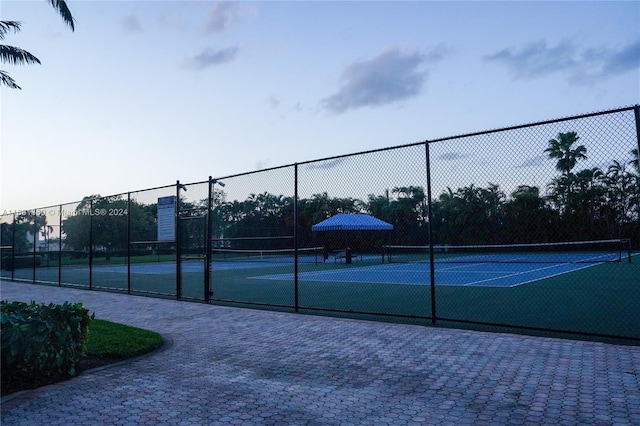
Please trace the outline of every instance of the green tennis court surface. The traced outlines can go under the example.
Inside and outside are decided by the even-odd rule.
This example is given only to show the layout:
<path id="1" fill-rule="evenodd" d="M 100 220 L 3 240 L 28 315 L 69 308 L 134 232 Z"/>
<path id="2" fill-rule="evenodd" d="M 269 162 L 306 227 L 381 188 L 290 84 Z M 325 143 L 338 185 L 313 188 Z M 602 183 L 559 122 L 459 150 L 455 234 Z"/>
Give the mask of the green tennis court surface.
<path id="1" fill-rule="evenodd" d="M 437 315 L 440 320 L 470 321 L 592 333 L 640 338 L 640 291 L 640 256 L 636 253 L 631 264 L 627 261 L 598 263 L 437 263 L 435 270 Z M 298 280 L 298 305 L 302 311 L 339 311 L 349 315 L 391 315 L 398 318 L 429 318 L 431 314 L 431 293 L 429 264 L 420 263 L 382 264 L 380 255 L 364 256 L 350 265 L 330 261 L 326 263 L 300 263 Z M 295 306 L 294 264 L 288 262 L 229 261 L 212 263 L 211 299 L 220 303 L 271 305 L 283 308 Z M 127 291 L 129 285 L 132 293 L 155 293 L 172 297 L 176 295 L 176 261 L 132 264 L 129 284 L 127 264 L 94 265 L 91 278 L 93 288 Z M 181 266 L 181 297 L 204 300 L 204 263 L 200 261 L 184 261 Z M 88 265 L 63 265 L 60 274 L 62 284 L 88 288 L 90 275 Z M 58 268 L 36 268 L 36 282 L 58 283 Z M 17 269 L 15 279 L 31 281 L 33 276 L 31 269 Z"/>
<path id="2" fill-rule="evenodd" d="M 435 263 L 435 285 L 468 286 L 511 287 L 534 282 L 551 277 L 569 273 L 599 264 L 603 261 L 615 261 L 615 255 L 584 255 L 578 256 L 564 257 L 571 263 L 550 263 L 551 257 L 539 257 L 539 263 L 534 263 L 531 257 L 527 257 L 525 263 L 521 263 L 518 257 L 501 255 L 500 259 L 492 262 L 487 261 L 486 256 L 483 260 L 454 257 L 448 257 L 444 261 Z M 369 265 L 346 268 L 344 264 L 330 262 L 318 270 L 301 272 L 297 278 L 302 281 L 349 283 L 371 283 L 395 285 L 430 285 L 430 264 L 421 262 L 413 263 L 381 264 L 378 256 L 365 256 Z M 260 275 L 253 275 L 257 269 L 263 272 L 273 269 L 291 269 L 290 260 L 281 258 L 264 260 L 261 258 L 250 261 L 241 259 L 212 262 L 211 269 L 214 274 L 221 271 L 234 271 L 248 279 L 294 281 L 293 271 L 285 273 Z M 130 271 L 132 275 L 175 275 L 177 270 L 176 262 L 151 263 L 126 265 L 101 265 L 92 267 L 93 278 L 99 280 L 108 279 L 109 274 L 116 274 L 114 280 Z M 204 273 L 205 264 L 200 261 L 183 261 L 181 267 L 183 275 Z M 88 275 L 89 271 L 88 266 L 68 267 L 71 274 Z M 314 265 L 319 259 L 311 257 L 305 260 Z"/>

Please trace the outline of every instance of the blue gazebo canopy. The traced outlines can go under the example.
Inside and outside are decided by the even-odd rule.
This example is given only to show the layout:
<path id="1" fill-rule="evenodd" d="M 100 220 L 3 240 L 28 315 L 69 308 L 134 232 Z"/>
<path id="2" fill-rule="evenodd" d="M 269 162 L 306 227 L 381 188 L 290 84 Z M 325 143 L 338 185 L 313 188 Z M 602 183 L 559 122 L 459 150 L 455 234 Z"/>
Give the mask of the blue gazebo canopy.
<path id="1" fill-rule="evenodd" d="M 360 230 L 383 231 L 393 230 L 393 225 L 367 214 L 351 214 L 341 213 L 335 215 L 312 226 L 312 231 L 356 231 Z"/>

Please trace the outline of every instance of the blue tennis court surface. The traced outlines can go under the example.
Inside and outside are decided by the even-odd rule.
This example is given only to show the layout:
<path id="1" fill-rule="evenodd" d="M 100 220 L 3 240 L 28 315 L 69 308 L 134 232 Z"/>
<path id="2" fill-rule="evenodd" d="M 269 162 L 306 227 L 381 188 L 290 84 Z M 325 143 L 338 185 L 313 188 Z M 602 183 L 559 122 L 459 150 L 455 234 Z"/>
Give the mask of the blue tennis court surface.
<path id="1" fill-rule="evenodd" d="M 510 264 L 486 263 L 477 264 L 435 264 L 435 281 L 437 285 L 466 286 L 512 287 L 571 272 L 598 264 L 599 263 L 585 264 L 548 264 L 544 263 L 536 264 L 514 263 Z M 298 281 L 305 281 L 394 284 L 411 285 L 427 285 L 430 281 L 430 269 L 428 264 L 418 263 L 414 264 L 390 264 L 365 267 L 312 272 L 304 272 L 299 274 Z M 294 278 L 293 274 L 278 274 L 273 275 L 250 277 L 254 279 L 275 280 L 285 280 Z"/>
<path id="2" fill-rule="evenodd" d="M 601 262 L 581 263 L 518 263 L 520 259 L 514 258 L 508 259 L 508 263 L 493 262 L 475 263 L 455 263 L 455 258 L 449 258 L 446 262 L 435 262 L 435 281 L 437 285 L 466 286 L 512 287 L 575 271 L 602 263 Z M 349 267 L 337 262 L 332 268 L 315 271 L 300 272 L 298 276 L 299 281 L 390 284 L 413 285 L 428 285 L 430 281 L 429 263 L 380 264 L 357 267 Z M 253 280 L 294 280 L 294 273 L 253 276 L 249 271 L 256 268 L 282 267 L 284 262 L 229 261 L 212 261 L 212 272 L 238 270 L 240 275 L 242 270 L 247 270 L 245 278 Z M 176 274 L 176 262 L 131 264 L 131 274 L 161 275 Z M 94 273 L 105 273 L 126 274 L 128 270 L 127 265 L 100 265 L 93 268 Z M 183 273 L 204 273 L 204 265 L 202 261 L 184 261 L 181 266 Z M 81 267 L 78 271 L 88 270 L 88 267 Z M 324 268 L 332 265 L 324 264 Z"/>

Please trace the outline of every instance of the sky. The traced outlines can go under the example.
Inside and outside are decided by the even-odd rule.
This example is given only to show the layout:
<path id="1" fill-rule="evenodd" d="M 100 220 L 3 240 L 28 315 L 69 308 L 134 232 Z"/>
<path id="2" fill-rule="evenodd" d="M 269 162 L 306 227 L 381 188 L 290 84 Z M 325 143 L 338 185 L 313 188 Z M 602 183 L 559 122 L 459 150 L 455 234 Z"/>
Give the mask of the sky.
<path id="1" fill-rule="evenodd" d="M 40 58 L 42 65 L 0 65 L 23 90 L 0 87 L 0 214 L 75 201 L 92 194 L 110 195 L 180 182 L 193 182 L 328 157 L 632 105 L 640 103 L 640 1 L 487 2 L 429 1 L 391 2 L 285 1 L 233 2 L 201 1 L 67 1 L 75 20 L 75 32 L 69 29 L 46 0 L 1 1 L 0 19 L 22 22 L 21 32 L 6 34 L 3 44 L 20 47 Z"/>

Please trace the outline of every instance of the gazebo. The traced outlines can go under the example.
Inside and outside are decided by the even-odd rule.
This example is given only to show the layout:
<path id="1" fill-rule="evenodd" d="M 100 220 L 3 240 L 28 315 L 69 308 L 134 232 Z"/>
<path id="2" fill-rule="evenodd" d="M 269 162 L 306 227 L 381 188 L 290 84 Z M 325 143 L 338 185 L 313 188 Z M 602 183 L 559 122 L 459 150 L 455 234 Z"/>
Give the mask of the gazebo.
<path id="1" fill-rule="evenodd" d="M 316 232 L 339 231 L 337 232 L 350 231 L 389 231 L 393 230 L 393 225 L 367 214 L 355 214 L 339 213 L 312 226 L 312 231 Z M 351 264 L 352 256 L 351 249 L 347 246 L 343 252 L 336 255 L 336 259 L 344 257 L 347 264 Z M 328 254 L 325 253 L 325 260 Z"/>

